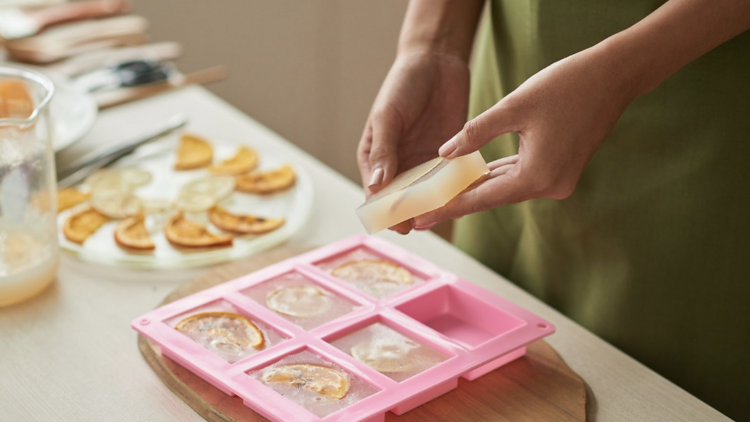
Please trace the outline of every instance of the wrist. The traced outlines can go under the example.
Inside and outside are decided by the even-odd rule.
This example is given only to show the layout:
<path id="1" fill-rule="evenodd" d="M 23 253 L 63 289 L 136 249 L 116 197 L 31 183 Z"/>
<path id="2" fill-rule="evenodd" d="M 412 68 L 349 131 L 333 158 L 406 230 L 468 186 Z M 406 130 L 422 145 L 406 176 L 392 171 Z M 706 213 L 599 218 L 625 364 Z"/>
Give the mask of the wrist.
<path id="1" fill-rule="evenodd" d="M 648 49 L 638 45 L 624 33 L 618 33 L 608 38 L 591 48 L 591 54 L 595 56 L 607 73 L 613 87 L 624 95 L 631 101 L 652 91 L 664 80 L 653 60 L 649 58 Z"/>

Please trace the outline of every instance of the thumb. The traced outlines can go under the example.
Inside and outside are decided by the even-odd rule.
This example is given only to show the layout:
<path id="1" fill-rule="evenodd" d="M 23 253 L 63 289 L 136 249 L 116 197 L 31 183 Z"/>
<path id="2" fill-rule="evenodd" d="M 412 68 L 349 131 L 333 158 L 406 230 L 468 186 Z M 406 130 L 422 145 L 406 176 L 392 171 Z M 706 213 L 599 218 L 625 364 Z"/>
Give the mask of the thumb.
<path id="1" fill-rule="evenodd" d="M 369 159 L 371 172 L 371 176 L 368 182 L 368 187 L 376 189 L 389 183 L 391 179 L 395 176 L 398 169 L 398 143 L 400 139 L 401 129 L 401 119 L 397 116 L 396 112 L 391 111 L 375 112 L 372 119 L 372 141 L 369 153 Z"/>
<path id="2" fill-rule="evenodd" d="M 460 132 L 440 147 L 439 151 L 439 155 L 446 158 L 453 158 L 465 155 L 478 150 L 497 136 L 513 131 L 512 120 L 510 117 L 510 112 L 500 102 L 475 118 L 468 121 Z"/>

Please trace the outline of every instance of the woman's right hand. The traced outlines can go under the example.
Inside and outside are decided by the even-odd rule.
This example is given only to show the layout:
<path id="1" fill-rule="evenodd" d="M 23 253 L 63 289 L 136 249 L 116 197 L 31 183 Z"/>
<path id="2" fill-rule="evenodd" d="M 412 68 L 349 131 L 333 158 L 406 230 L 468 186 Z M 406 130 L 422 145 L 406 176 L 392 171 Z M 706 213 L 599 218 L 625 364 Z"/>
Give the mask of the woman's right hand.
<path id="1" fill-rule="evenodd" d="M 438 148 L 462 129 L 468 114 L 469 77 L 468 65 L 464 59 L 454 54 L 430 51 L 400 52 L 389 72 L 372 107 L 358 149 L 358 163 L 365 192 L 368 197 L 389 183 L 396 175 L 438 156 Z M 409 221 L 390 228 L 405 235 L 412 229 Z"/>

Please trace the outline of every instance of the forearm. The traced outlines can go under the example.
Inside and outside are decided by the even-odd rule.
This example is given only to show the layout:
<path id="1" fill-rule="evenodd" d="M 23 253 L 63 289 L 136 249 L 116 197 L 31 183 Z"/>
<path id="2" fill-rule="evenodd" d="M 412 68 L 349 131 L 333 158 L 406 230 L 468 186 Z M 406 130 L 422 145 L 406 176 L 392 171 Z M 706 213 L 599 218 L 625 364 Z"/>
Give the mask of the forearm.
<path id="1" fill-rule="evenodd" d="M 612 70 L 620 75 L 626 87 L 631 90 L 634 98 L 652 90 L 681 68 L 720 45 L 750 28 L 750 0 L 670 0 L 657 10 L 634 26 L 611 37 L 593 48 L 605 57 Z"/>
<path id="2" fill-rule="evenodd" d="M 484 1 L 480 0 L 410 0 L 400 35 L 398 48 L 399 54 L 417 50 L 426 50 L 457 55 L 467 62 L 470 55 L 474 36 L 480 16 Z"/>

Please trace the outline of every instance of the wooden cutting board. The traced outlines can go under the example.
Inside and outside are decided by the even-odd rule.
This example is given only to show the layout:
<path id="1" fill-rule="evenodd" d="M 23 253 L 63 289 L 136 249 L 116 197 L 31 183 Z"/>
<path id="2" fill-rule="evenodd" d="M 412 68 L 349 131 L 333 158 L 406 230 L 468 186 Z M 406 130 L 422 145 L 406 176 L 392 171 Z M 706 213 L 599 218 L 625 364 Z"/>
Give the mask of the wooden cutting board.
<path id="1" fill-rule="evenodd" d="M 525 356 L 473 381 L 459 380 L 458 388 L 401 416 L 386 413 L 386 421 L 397 422 L 425 422 L 448 421 L 456 422 L 483 421 L 585 421 L 587 413 L 587 388 L 585 383 L 546 342 L 541 340 L 529 345 Z M 179 397 L 204 418 L 209 421 L 235 422 L 266 421 L 263 417 L 246 407 L 238 397 L 230 397 L 160 353 L 160 347 L 139 334 L 138 339 L 139 348 L 149 365 L 163 382 Z M 160 306 L 290 257 L 302 252 L 280 247 L 270 251 L 239 261 L 218 267 L 204 276 L 179 287 L 164 300 Z M 589 389 L 589 403 L 594 401 Z"/>

